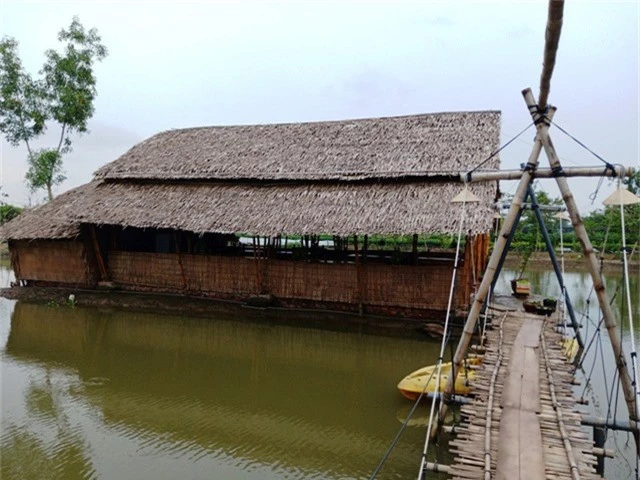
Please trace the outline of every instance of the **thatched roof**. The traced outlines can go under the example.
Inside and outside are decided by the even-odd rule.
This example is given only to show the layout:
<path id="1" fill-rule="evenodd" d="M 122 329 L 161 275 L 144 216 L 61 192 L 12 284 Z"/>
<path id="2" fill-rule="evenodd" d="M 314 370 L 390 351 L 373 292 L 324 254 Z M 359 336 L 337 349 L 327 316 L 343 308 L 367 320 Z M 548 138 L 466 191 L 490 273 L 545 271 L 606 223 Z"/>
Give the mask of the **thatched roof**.
<path id="1" fill-rule="evenodd" d="M 243 233 L 268 236 L 283 234 L 325 234 L 346 235 L 356 233 L 398 234 L 457 232 L 461 205 L 448 202 L 460 191 L 460 183 L 442 182 L 442 174 L 465 172 L 485 159 L 497 148 L 499 140 L 499 112 L 438 113 L 437 114 L 390 118 L 320 123 L 188 129 L 161 133 L 137 145 L 117 160 L 100 169 L 93 182 L 60 196 L 47 205 L 27 212 L 5 226 L 3 236 L 10 239 L 57 238 L 76 236 L 80 224 L 105 224 L 144 228 L 169 228 L 196 232 Z M 481 199 L 481 203 L 466 205 L 465 230 L 475 233 L 491 230 L 492 206 L 496 193 L 496 183 L 472 184 L 471 190 Z M 495 156 L 482 168 L 497 169 L 500 161 Z"/>
<path id="2" fill-rule="evenodd" d="M 139 143 L 117 160 L 96 171 L 96 179 L 260 179 L 318 179 L 359 178 L 377 174 L 392 176 L 404 173 L 456 171 L 464 171 L 484 159 L 498 146 L 500 113 L 495 111 L 432 114 L 346 121 L 266 125 L 196 128 L 163 132 Z"/>
<path id="3" fill-rule="evenodd" d="M 80 234 L 79 224 L 70 219 L 72 215 L 67 209 L 72 208 L 72 202 L 76 199 L 81 198 L 83 193 L 91 183 L 71 190 L 60 195 L 52 201 L 43 205 L 30 209 L 26 209 L 19 215 L 5 225 L 0 226 L 0 239 L 63 239 L 74 238 Z"/>

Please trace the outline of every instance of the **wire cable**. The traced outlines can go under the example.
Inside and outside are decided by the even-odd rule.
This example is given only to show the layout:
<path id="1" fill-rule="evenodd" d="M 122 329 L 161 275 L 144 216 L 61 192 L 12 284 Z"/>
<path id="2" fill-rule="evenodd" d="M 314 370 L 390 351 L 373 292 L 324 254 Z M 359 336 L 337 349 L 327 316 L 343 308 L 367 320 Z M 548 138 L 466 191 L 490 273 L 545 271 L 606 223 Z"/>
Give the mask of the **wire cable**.
<path id="1" fill-rule="evenodd" d="M 472 173 L 488 162 L 490 160 L 505 148 L 512 143 L 528 130 L 532 126 L 535 124 L 532 122 L 529 124 L 515 136 L 489 155 L 486 159 L 467 172 L 467 179 L 469 180 Z"/>
<path id="2" fill-rule="evenodd" d="M 435 373 L 435 369 L 434 369 L 426 382 L 424 387 L 415 402 L 413 406 L 400 428 L 378 465 L 369 478 L 369 480 L 374 480 L 386 462 L 399 441 L 402 434 L 408 425 L 409 421 L 413 415 L 423 397 L 432 378 Z"/>
<path id="3" fill-rule="evenodd" d="M 562 132 L 586 150 L 603 163 L 604 163 L 608 170 L 609 169 L 615 171 L 614 165 L 607 161 L 588 147 L 582 142 L 563 128 L 556 122 L 551 123 L 556 127 Z"/>
<path id="4" fill-rule="evenodd" d="M 443 358 L 446 345 L 446 335 L 448 331 L 451 314 L 457 275 L 457 271 L 459 266 L 460 250 L 463 228 L 465 220 L 466 206 L 466 198 L 462 203 L 460 218 L 460 224 L 458 232 L 454 264 L 452 275 L 444 327 L 445 335 L 441 344 L 440 352 L 436 368 L 437 372 L 435 390 L 435 392 L 440 392 L 441 372 Z M 424 470 L 427 460 L 427 452 L 432 432 L 436 401 L 435 397 L 431 407 L 426 437 L 420 463 L 420 467 L 417 479 L 422 480 L 424 474 Z M 452 364 L 451 372 L 450 374 L 454 380 L 454 386 L 453 390 L 455 393 L 455 364 Z M 442 410 L 443 396 L 441 393 L 438 411 L 439 415 Z M 464 188 L 468 188 L 466 184 Z"/>

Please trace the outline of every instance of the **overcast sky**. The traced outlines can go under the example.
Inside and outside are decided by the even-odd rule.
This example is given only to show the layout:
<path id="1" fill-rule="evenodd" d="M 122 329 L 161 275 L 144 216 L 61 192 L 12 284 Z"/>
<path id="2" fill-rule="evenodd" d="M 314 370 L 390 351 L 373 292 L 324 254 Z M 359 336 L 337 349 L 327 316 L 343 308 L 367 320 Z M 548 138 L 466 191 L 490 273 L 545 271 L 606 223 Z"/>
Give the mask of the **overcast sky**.
<path id="1" fill-rule="evenodd" d="M 464 110 L 495 109 L 502 111 L 502 141 L 506 141 L 531 122 L 519 91 L 530 86 L 537 95 L 547 10 L 546 2 L 410 2 L 386 3 L 370 2 L 282 3 L 210 2 L 36 2 L 0 0 L 0 34 L 16 37 L 25 67 L 35 76 L 43 63 L 43 51 L 58 46 L 56 35 L 76 14 L 87 28 L 96 26 L 110 52 L 107 59 L 96 67 L 98 95 L 89 134 L 75 139 L 73 153 L 64 158 L 68 180 L 56 189 L 57 193 L 89 181 L 96 168 L 115 159 L 136 143 L 162 130 L 195 126 L 330 120 Z M 564 23 L 550 100 L 559 109 L 554 120 L 610 162 L 639 167 L 640 11 L 639 2 L 569 2 L 565 6 Z M 11 202 L 23 205 L 41 200 L 44 194 L 30 196 L 24 183 L 26 150 L 12 148 L 2 139 L 0 181 Z M 598 161 L 555 129 L 551 134 L 565 166 L 599 165 Z M 594 205 L 588 198 L 598 182 L 584 179 L 570 181 L 582 210 L 597 208 L 613 187 L 606 181 Z M 502 153 L 502 168 L 515 168 L 527 158 L 534 133 L 532 129 Z M 53 125 L 41 145 L 60 134 Z M 558 192 L 549 180 L 542 185 L 554 195 Z M 515 183 L 502 183 L 502 191 L 513 192 Z"/>

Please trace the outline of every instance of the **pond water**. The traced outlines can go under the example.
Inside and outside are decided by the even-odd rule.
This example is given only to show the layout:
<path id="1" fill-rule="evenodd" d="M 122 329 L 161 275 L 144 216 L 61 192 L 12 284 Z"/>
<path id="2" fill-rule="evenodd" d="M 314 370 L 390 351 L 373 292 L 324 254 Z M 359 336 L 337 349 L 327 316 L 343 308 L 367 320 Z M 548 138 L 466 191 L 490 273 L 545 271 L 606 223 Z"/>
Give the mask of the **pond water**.
<path id="1" fill-rule="evenodd" d="M 189 478 L 267 479 L 286 478 L 369 478 L 412 406 L 395 389 L 402 376 L 423 365 L 436 363 L 439 341 L 404 339 L 227 318 L 197 318 L 78 307 L 36 305 L 0 299 L 1 435 L 0 439 L 1 475 L 3 479 L 59 478 L 63 479 L 114 478 L 158 479 Z M 378 478 L 415 478 L 426 431 L 427 404 L 420 408 Z M 616 435 L 616 446 L 626 457 L 606 461 L 608 478 L 628 478 L 634 443 L 625 449 L 626 435 Z M 591 280 L 581 272 L 567 273 L 568 287 L 577 294 L 576 309 L 585 310 Z M 546 271 L 530 272 L 536 290 L 546 295 L 557 295 L 554 278 Z M 594 385 L 584 396 L 595 396 L 607 390 L 594 373 Z M 434 447 L 429 456 L 448 464 L 446 448 Z M 600 415 L 606 414 L 606 400 L 586 407 Z M 0 283 L 7 286 L 12 274 L 6 266 L 0 268 Z M 607 344 L 605 368 L 611 384 L 613 369 Z M 615 289 L 620 275 L 607 275 L 608 287 Z M 634 282 L 636 316 L 638 312 L 638 276 Z M 622 402 L 617 414 L 624 417 L 625 407 Z M 506 291 L 507 270 L 500 288 Z M 588 356 L 584 368 L 592 367 Z"/>

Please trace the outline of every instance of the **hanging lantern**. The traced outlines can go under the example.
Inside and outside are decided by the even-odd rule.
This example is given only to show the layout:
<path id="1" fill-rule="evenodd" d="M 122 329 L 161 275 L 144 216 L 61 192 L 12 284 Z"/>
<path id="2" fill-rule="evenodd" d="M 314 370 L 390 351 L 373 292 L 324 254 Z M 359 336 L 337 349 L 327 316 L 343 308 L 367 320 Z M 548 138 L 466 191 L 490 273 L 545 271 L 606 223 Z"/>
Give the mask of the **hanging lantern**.
<path id="1" fill-rule="evenodd" d="M 567 211 L 562 211 L 555 214 L 554 217 L 560 220 L 565 220 L 569 221 L 570 219 L 570 217 Z"/>
<path id="2" fill-rule="evenodd" d="M 628 205 L 640 203 L 640 198 L 630 191 L 619 186 L 616 190 L 603 201 L 604 206 L 613 206 Z"/>
<path id="3" fill-rule="evenodd" d="M 480 199 L 470 191 L 466 185 L 465 185 L 464 189 L 457 195 L 451 200 L 451 203 L 479 203 Z"/>

